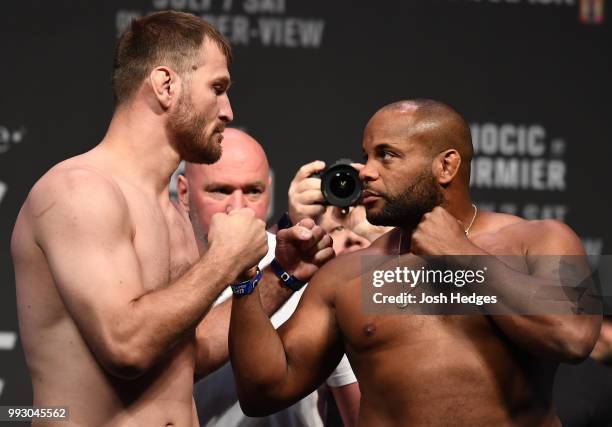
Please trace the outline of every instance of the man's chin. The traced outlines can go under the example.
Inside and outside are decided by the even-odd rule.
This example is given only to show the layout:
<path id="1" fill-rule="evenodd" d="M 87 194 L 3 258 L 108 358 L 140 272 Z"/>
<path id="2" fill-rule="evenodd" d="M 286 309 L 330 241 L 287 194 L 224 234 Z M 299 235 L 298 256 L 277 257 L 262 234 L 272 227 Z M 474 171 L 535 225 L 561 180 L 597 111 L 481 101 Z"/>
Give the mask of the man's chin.
<path id="1" fill-rule="evenodd" d="M 367 216 L 367 219 L 369 223 L 375 226 L 383 226 L 388 227 L 386 226 L 391 226 L 393 227 L 399 225 L 397 224 L 393 224 L 386 218 L 382 216 Z"/>
<path id="2" fill-rule="evenodd" d="M 382 207 L 376 207 L 372 206 L 370 209 L 366 208 L 366 218 L 369 223 L 376 226 L 395 227 L 400 227 L 405 225 L 419 222 L 420 216 L 417 216 L 410 212 L 406 212 L 402 213 L 391 211 L 384 206 Z"/>
<path id="3" fill-rule="evenodd" d="M 216 162 L 220 159 L 222 154 L 222 150 L 221 145 L 213 141 L 209 141 L 206 146 L 201 148 L 197 150 L 192 150 L 182 156 L 182 160 L 184 160 L 190 163 L 203 164 L 212 164 Z"/>
<path id="4" fill-rule="evenodd" d="M 376 208 L 372 206 L 373 207 L 367 208 L 366 206 L 366 218 L 369 223 L 373 225 L 380 226 L 389 226 L 388 222 L 388 218 L 382 213 L 380 208 Z"/>

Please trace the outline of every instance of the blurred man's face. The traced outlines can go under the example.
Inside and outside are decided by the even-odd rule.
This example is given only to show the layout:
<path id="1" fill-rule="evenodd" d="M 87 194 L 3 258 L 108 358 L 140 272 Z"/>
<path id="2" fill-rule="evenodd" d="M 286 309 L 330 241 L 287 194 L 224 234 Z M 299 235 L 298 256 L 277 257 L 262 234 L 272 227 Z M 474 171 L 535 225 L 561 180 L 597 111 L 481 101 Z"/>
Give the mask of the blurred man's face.
<path id="1" fill-rule="evenodd" d="M 181 94 L 177 103 L 170 112 L 166 126 L 170 140 L 182 159 L 194 163 L 203 163 L 210 164 L 220 159 L 222 134 L 226 124 L 233 120 L 233 114 L 227 93 L 230 83 L 230 78 L 225 57 L 215 43 L 206 39 L 200 53 L 200 66 L 183 79 Z"/>
<path id="2" fill-rule="evenodd" d="M 338 212 L 338 207 L 329 206 L 319 220 L 318 223 L 333 239 L 333 248 L 337 255 L 344 253 L 353 252 L 360 249 L 368 247 L 370 243 L 366 238 L 354 232 L 350 227 L 350 220 L 348 216 L 344 216 Z"/>

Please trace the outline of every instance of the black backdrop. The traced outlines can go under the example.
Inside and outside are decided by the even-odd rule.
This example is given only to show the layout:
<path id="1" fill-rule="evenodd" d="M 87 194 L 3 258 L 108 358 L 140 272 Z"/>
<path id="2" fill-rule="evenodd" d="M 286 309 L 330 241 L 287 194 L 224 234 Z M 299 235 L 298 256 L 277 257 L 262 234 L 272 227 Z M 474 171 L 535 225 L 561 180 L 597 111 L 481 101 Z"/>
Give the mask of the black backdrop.
<path id="1" fill-rule="evenodd" d="M 231 68 L 234 85 L 230 92 L 236 125 L 244 127 L 264 145 L 275 173 L 274 216 L 285 210 L 287 185 L 300 164 L 319 158 L 330 162 L 340 157 L 360 158 L 361 133 L 369 116 L 383 105 L 400 99 L 422 97 L 443 100 L 456 108 L 471 124 L 477 149 L 473 181 L 474 197 L 482 208 L 507 211 L 531 218 L 554 217 L 568 222 L 583 239 L 589 253 L 599 255 L 610 251 L 612 206 L 607 181 L 612 153 L 611 109 L 608 104 L 612 94 L 610 26 L 602 0 L 363 0 L 311 1 L 284 0 L 117 0 L 101 2 L 69 0 L 6 0 L 0 7 L 0 243 L 0 360 L 0 404 L 30 404 L 32 394 L 17 335 L 14 280 L 9 251 L 10 235 L 18 210 L 33 183 L 56 162 L 89 149 L 102 138 L 113 110 L 109 76 L 116 37 L 129 18 L 168 7 L 210 17 L 234 44 L 235 60 Z"/>

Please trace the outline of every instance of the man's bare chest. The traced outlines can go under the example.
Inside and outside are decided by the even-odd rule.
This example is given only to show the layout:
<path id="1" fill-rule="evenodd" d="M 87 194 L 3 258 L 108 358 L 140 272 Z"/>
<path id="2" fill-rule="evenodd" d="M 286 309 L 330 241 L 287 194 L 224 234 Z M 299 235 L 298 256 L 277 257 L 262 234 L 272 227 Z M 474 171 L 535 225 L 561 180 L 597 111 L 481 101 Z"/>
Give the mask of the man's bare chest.
<path id="1" fill-rule="evenodd" d="M 429 310 L 419 311 L 419 303 L 431 295 L 434 285 L 429 286 L 428 290 L 418 288 L 419 284 L 414 288 L 404 284 L 395 294 L 414 292 L 414 303 L 409 311 L 404 304 L 381 304 L 380 307 L 369 300 L 380 288 L 373 288 L 372 278 L 365 273 L 362 266 L 362 274 L 344 285 L 341 292 L 337 292 L 335 299 L 336 316 L 346 344 L 357 352 L 376 352 L 382 349 L 398 347 L 409 347 L 416 343 L 427 346 L 427 343 L 454 342 L 458 337 L 473 336 L 487 339 L 498 333 L 484 316 L 461 316 L 453 315 L 449 312 L 433 313 Z M 521 246 L 510 236 L 489 234 L 474 240 L 475 244 L 491 255 L 483 257 L 502 262 L 515 270 L 527 273 L 529 269 Z M 396 267 L 403 265 L 395 253 L 381 257 L 380 268 L 385 268 L 393 272 Z M 415 263 L 417 271 L 423 274 L 427 269 L 428 263 L 424 261 Z M 444 273 L 443 264 L 435 261 L 431 267 Z M 454 272 L 458 265 L 449 266 L 448 271 Z M 486 265 L 487 259 L 484 259 L 480 260 Z"/>
<path id="2" fill-rule="evenodd" d="M 172 212 L 175 208 L 171 206 L 164 208 L 156 203 L 147 202 L 134 206 L 130 206 L 133 225 L 133 243 L 139 263 L 144 285 L 148 290 L 152 290 L 165 287 L 185 273 L 197 260 L 197 248 L 190 225 L 182 218 L 178 212 Z"/>

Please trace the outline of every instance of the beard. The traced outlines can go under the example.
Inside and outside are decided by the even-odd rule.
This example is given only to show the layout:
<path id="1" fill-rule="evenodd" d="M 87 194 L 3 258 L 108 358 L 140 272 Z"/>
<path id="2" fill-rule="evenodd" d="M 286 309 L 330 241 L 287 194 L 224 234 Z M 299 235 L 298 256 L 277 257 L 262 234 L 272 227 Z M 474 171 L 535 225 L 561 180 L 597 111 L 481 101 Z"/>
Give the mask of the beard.
<path id="1" fill-rule="evenodd" d="M 188 90 L 185 90 L 181 95 L 175 110 L 170 113 L 166 125 L 166 129 L 173 147 L 178 153 L 181 159 L 192 163 L 205 164 L 211 164 L 219 160 L 222 153 L 222 149 L 219 141 L 215 139 L 221 135 L 214 132 L 211 136 L 206 134 L 206 129 L 207 121 L 205 117 L 197 113 L 192 103 L 188 98 Z"/>
<path id="2" fill-rule="evenodd" d="M 385 202 L 384 206 L 378 212 L 366 211 L 366 217 L 369 222 L 374 225 L 389 226 L 405 226 L 414 227 L 420 222 L 423 215 L 443 203 L 445 199 L 442 193 L 438 187 L 431 172 L 427 171 L 416 177 L 412 184 L 400 193 L 396 195 L 381 195 Z"/>

